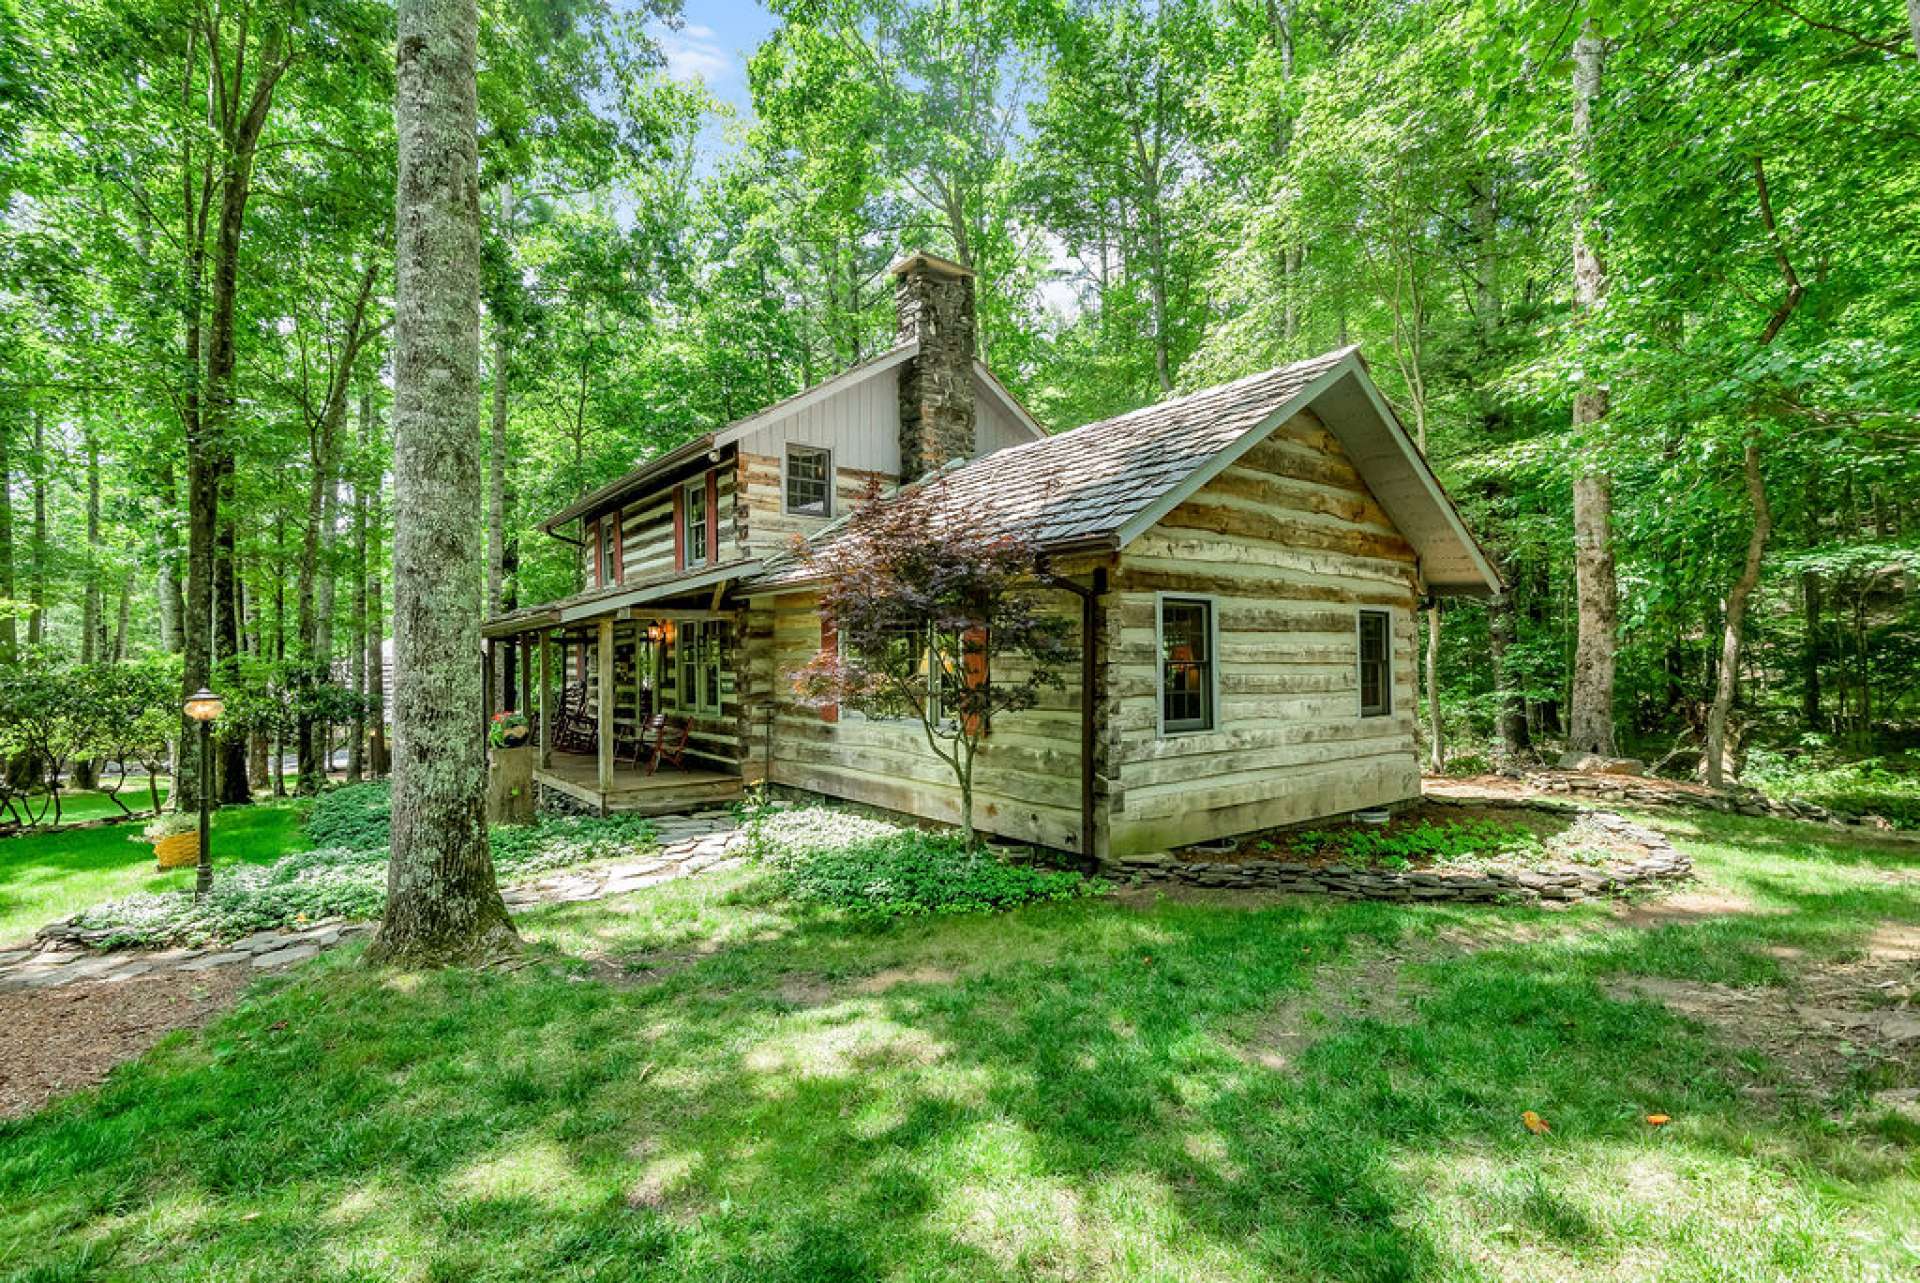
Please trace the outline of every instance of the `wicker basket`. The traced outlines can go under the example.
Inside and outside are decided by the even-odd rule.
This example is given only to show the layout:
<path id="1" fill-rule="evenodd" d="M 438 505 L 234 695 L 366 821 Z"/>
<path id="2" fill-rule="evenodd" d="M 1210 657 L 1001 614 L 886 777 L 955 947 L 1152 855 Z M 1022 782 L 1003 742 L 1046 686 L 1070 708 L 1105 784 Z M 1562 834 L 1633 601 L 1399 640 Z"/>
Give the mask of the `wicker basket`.
<path id="1" fill-rule="evenodd" d="M 160 868 L 164 870 L 189 866 L 197 864 L 199 855 L 199 833 L 192 830 L 158 839 L 154 844 L 154 850 Z"/>

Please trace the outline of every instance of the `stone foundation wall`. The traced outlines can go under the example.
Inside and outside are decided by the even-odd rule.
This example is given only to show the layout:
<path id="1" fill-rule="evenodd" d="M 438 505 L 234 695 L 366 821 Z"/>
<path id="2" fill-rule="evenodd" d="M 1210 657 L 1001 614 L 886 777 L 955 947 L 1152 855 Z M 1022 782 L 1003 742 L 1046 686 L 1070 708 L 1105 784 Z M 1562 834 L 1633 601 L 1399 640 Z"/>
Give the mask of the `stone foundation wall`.
<path id="1" fill-rule="evenodd" d="M 597 818 L 600 814 L 596 807 L 569 794 L 542 783 L 536 783 L 537 796 L 535 813 L 546 815 L 571 815 Z"/>
<path id="2" fill-rule="evenodd" d="M 1614 815 L 1588 813 L 1588 820 L 1646 848 L 1646 854 L 1638 859 L 1593 866 L 1570 864 L 1520 869 L 1387 870 L 1336 865 L 1313 865 L 1274 860 L 1214 862 L 1180 860 L 1167 852 L 1118 859 L 1107 872 L 1147 884 L 1168 883 L 1205 887 L 1323 894 L 1343 899 L 1438 902 L 1574 902 L 1638 887 L 1685 880 L 1692 876 L 1692 860 L 1657 833 Z M 1540 809 L 1566 809 L 1545 803 Z"/>

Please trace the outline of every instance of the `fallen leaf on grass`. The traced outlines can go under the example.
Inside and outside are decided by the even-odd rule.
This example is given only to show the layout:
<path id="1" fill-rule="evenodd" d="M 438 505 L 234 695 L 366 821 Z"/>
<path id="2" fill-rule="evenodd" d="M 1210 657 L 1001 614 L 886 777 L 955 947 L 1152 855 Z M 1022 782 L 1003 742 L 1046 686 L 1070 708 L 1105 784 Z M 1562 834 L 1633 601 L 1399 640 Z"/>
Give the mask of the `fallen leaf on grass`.
<path id="1" fill-rule="evenodd" d="M 1672 1121 L 1669 1115 L 1655 1113 L 1657 1114 L 1649 1114 L 1645 1116 L 1645 1122 L 1650 1125 L 1656 1127 L 1661 1127 Z"/>
<path id="2" fill-rule="evenodd" d="M 1547 1134 L 1550 1130 L 1548 1123 L 1535 1111 L 1529 1110 L 1522 1113 L 1522 1122 L 1528 1131 L 1537 1135 Z"/>

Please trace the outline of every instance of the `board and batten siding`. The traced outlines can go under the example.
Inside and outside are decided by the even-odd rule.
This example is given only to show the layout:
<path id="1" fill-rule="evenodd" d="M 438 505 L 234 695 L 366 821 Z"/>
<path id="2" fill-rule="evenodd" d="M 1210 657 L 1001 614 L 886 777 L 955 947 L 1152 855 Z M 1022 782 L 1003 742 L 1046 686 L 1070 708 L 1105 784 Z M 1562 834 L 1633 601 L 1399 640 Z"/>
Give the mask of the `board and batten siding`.
<path id="1" fill-rule="evenodd" d="M 1110 854 L 1132 854 L 1399 802 L 1420 793 L 1414 737 L 1416 558 L 1331 435 L 1309 411 L 1281 426 L 1129 545 L 1119 559 L 1107 608 L 1106 824 Z M 1218 699 L 1213 730 L 1180 734 L 1161 733 L 1156 629 L 1158 604 L 1163 595 L 1211 600 L 1217 631 Z M 1359 710 L 1358 613 L 1361 608 L 1387 608 L 1393 620 L 1391 713 L 1363 718 Z"/>
<path id="2" fill-rule="evenodd" d="M 823 640 L 818 595 L 806 592 L 757 599 L 748 624 L 749 650 L 764 668 L 750 685 L 771 697 L 775 710 L 768 777 L 775 783 L 950 823 L 959 821 L 959 791 L 950 767 L 932 753 L 918 720 L 873 719 L 842 707 L 833 721 L 795 697 L 792 677 L 819 652 Z M 1061 671 L 1063 689 L 1043 691 L 1035 708 L 997 717 L 976 761 L 974 821 L 980 831 L 1072 851 L 1079 846 L 1079 678 L 1077 664 Z M 1077 605 L 1068 598 L 1059 608 L 1077 613 Z M 755 736 L 754 753 L 766 752 L 766 744 Z"/>

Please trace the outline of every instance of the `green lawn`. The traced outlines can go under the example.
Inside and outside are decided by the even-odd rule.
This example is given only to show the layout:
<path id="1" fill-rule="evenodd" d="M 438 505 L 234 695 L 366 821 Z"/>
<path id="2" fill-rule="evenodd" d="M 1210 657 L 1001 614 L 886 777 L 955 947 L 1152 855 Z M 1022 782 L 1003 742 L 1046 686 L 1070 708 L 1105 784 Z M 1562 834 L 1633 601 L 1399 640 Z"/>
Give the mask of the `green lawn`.
<path id="1" fill-rule="evenodd" d="M 103 791 L 66 789 L 61 792 L 61 824 L 66 825 L 107 817 L 122 816 L 125 812 Z M 152 807 L 152 796 L 145 776 L 136 776 L 129 779 L 119 791 L 119 798 L 129 810 L 142 817 L 150 815 Z M 169 795 L 169 787 L 164 781 L 158 791 L 163 806 Z M 45 799 L 37 794 L 32 800 L 35 814 L 39 813 Z M 287 787 L 291 789 L 296 777 L 290 774 L 285 777 Z M 16 802 L 16 810 L 23 810 L 23 802 Z M 50 809 L 45 816 L 50 825 L 52 817 Z"/>
<path id="2" fill-rule="evenodd" d="M 189 888 L 195 872 L 190 868 L 158 873 L 150 845 L 140 840 L 141 821 L 89 829 L 59 829 L 0 839 L 0 946 L 27 938 L 41 926 L 93 904 L 135 892 Z M 307 846 L 301 828 L 305 803 L 277 802 L 221 810 L 213 816 L 213 848 L 216 867 L 233 862 L 264 864 Z"/>
<path id="3" fill-rule="evenodd" d="M 179 1035 L 105 1084 L 0 1130 L 0 1277 L 27 1279 L 434 1279 L 941 1280 L 1852 1279 L 1910 1277 L 1920 1268 L 1920 1130 L 1866 1102 L 1888 1080 L 1882 1063 L 1797 1092 L 1782 1068 L 1648 1002 L 1611 999 L 1602 985 L 1628 973 L 1768 986 L 1788 962 L 1852 958 L 1874 930 L 1920 924 L 1913 855 L 1821 840 L 1811 829 L 1717 817 L 1675 828 L 1716 894 L 1749 902 L 1729 919 L 1626 929 L 1590 909 L 1567 914 L 1284 901 L 1253 909 L 1128 898 L 1035 907 L 1009 914 L 861 929 L 769 899 L 752 872 L 666 885 L 621 900 L 540 910 L 521 921 L 538 963 L 513 973 L 367 974 L 348 950 L 264 984 L 204 1035 Z M 1521 1111 L 1543 1114 L 1551 1133 L 1529 1135 Z"/>

